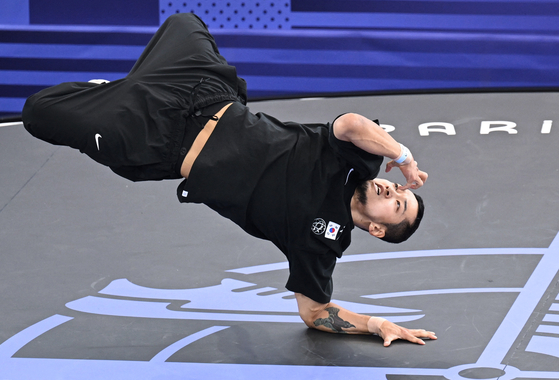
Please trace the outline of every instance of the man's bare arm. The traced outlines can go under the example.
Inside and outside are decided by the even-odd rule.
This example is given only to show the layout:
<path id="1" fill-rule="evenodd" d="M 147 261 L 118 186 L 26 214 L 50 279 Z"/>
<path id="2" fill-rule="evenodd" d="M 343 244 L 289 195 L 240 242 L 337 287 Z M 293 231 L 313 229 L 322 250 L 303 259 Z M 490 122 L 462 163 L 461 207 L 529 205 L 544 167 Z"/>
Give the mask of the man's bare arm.
<path id="1" fill-rule="evenodd" d="M 378 334 L 384 341 L 384 346 L 388 347 L 392 341 L 399 339 L 407 340 L 413 343 L 422 344 L 426 343 L 420 338 L 437 339 L 434 333 L 420 329 L 414 330 L 404 328 L 382 318 L 368 316 L 352 312 L 333 303 L 323 304 L 316 302 L 300 293 L 295 293 L 298 304 L 300 316 L 308 327 L 331 333 L 362 334 Z"/>
<path id="2" fill-rule="evenodd" d="M 395 140 L 385 131 L 378 125 L 371 120 L 357 114 L 349 113 L 341 116 L 334 122 L 333 129 L 335 137 L 343 141 L 350 142 L 361 149 L 370 153 L 390 158 L 391 160 L 386 167 L 386 172 L 388 172 L 394 167 L 398 167 L 402 172 L 405 177 L 407 182 L 405 186 L 400 189 L 404 190 L 409 188 L 416 189 L 422 186 L 427 179 L 427 173 L 418 169 L 417 163 L 409 151 Z M 397 163 L 396 159 L 406 157 L 402 163 Z"/>

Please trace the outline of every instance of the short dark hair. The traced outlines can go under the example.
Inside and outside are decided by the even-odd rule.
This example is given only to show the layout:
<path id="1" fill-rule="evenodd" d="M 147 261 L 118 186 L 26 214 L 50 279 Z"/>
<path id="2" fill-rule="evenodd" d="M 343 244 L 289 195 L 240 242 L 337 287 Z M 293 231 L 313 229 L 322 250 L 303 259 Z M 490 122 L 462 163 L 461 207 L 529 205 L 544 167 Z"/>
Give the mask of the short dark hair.
<path id="1" fill-rule="evenodd" d="M 399 223 L 391 224 L 385 224 L 386 229 L 384 237 L 381 238 L 381 240 L 391 243 L 400 243 L 405 241 L 417 230 L 422 219 L 424 214 L 424 206 L 423 199 L 417 194 L 413 193 L 418 203 L 418 210 L 417 217 L 411 225 L 407 219 Z"/>

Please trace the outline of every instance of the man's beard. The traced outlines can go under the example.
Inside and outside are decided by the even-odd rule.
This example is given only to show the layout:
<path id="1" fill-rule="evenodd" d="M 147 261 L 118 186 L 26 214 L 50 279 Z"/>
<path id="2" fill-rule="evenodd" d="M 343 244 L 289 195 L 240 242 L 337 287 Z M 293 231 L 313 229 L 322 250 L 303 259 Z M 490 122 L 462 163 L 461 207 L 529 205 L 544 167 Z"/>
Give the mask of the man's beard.
<path id="1" fill-rule="evenodd" d="M 364 205 L 368 204 L 367 203 L 367 191 L 369 187 L 370 186 L 369 181 L 365 181 L 360 184 L 356 187 L 355 194 L 356 192 L 358 202 Z"/>

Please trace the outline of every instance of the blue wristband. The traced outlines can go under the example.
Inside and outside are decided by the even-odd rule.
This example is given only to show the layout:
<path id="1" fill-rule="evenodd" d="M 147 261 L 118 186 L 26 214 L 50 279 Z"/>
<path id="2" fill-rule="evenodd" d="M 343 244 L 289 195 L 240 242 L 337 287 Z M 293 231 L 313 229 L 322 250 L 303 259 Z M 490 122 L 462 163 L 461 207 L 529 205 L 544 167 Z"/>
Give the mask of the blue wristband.
<path id="1" fill-rule="evenodd" d="M 404 163 L 409 156 L 410 156 L 410 152 L 409 149 L 402 144 L 400 144 L 401 148 L 401 153 L 399 157 L 394 160 L 396 163 L 400 164 Z"/>

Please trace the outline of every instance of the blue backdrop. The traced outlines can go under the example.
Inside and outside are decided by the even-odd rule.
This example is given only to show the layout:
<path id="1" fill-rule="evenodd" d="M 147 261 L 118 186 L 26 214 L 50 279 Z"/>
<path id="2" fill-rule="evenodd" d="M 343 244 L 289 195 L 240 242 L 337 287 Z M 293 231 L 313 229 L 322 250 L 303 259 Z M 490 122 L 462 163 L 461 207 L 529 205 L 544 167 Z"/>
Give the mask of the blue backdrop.
<path id="1" fill-rule="evenodd" d="M 559 1 L 528 0 L 494 0 L 490 1 L 448 0 L 431 1 L 417 0 L 322 0 L 206 0 L 186 1 L 166 0 L 0 0 L 0 115 L 18 114 L 26 97 L 42 88 L 66 81 L 85 81 L 95 78 L 114 80 L 126 74 L 156 29 L 171 13 L 194 12 L 203 18 L 216 38 L 221 52 L 247 81 L 251 100 L 264 98 L 386 92 L 557 89 L 559 84 Z"/>

